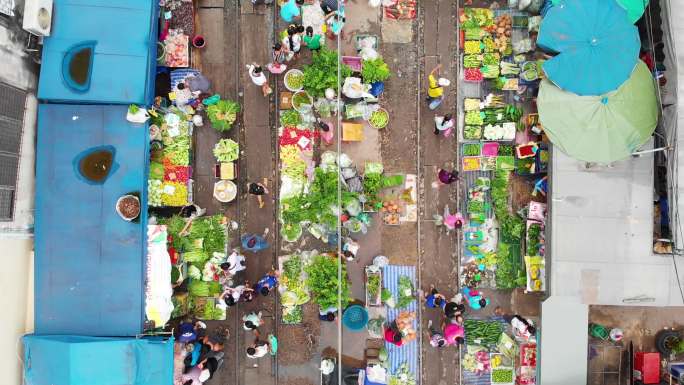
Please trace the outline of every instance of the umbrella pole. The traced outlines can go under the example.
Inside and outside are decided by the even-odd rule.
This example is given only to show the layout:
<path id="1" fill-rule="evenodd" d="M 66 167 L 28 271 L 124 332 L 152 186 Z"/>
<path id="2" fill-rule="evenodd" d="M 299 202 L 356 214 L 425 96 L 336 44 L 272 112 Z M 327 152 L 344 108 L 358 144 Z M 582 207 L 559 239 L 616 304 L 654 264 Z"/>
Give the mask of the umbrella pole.
<path id="1" fill-rule="evenodd" d="M 662 147 L 654 149 L 647 150 L 634 152 L 631 155 L 634 157 L 638 157 L 642 155 L 663 151 L 668 151 L 674 149 L 670 146 L 665 146 L 667 147 Z"/>

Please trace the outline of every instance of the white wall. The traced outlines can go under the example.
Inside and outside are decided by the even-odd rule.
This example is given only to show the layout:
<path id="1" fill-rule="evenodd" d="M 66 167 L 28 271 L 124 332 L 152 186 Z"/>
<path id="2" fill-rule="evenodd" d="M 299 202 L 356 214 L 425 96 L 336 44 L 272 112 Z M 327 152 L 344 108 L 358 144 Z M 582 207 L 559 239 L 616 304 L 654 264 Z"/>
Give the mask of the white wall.
<path id="1" fill-rule="evenodd" d="M 0 250 L 3 250 L 3 267 L 0 271 L 0 292 L 4 294 L 0 296 L 0 309 L 2 309 L 2 326 L 7 335 L 0 339 L 0 351 L 4 352 L 0 361 L 0 371 L 3 377 L 1 383 L 9 385 L 20 385 L 22 381 L 22 375 L 23 371 L 20 359 L 24 355 L 20 339 L 23 335 L 32 332 L 34 327 L 33 308 L 34 301 L 33 284 L 33 241 L 29 239 L 0 239 Z"/>
<path id="2" fill-rule="evenodd" d="M 2 60 L 0 67 L 0 82 L 25 90 L 29 93 L 25 112 L 14 213 L 14 220 L 10 222 L 0 222 L 0 249 L 5 262 L 0 272 L 0 307 L 3 313 L 1 326 L 7 333 L 6 338 L 0 339 L 0 351 L 4 352 L 0 365 L 0 371 L 3 375 L 2 384 L 15 385 L 21 384 L 23 370 L 21 361 L 23 351 L 20 339 L 24 334 L 32 332 L 34 327 L 33 258 L 33 242 L 35 166 L 35 143 L 37 103 L 35 92 L 37 81 L 36 69 L 24 52 L 25 41 L 15 26 L 4 19 L 0 25 L 0 56 Z M 21 5 L 25 2 L 20 0 L 17 4 Z"/>
<path id="3" fill-rule="evenodd" d="M 567 297 L 553 296 L 542 303 L 541 322 L 541 355 L 537 362 L 541 369 L 541 381 L 537 382 L 544 385 L 577 385 L 586 384 L 587 378 L 588 339 L 587 334 L 589 306 L 580 302 L 578 297 Z"/>

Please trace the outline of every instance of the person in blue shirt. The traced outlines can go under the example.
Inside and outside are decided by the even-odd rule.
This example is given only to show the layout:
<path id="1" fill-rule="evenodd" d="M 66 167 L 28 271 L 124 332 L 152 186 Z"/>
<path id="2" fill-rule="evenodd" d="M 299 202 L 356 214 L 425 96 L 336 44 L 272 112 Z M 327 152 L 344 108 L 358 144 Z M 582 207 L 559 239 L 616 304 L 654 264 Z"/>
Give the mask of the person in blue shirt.
<path id="1" fill-rule="evenodd" d="M 264 296 L 266 296 L 275 288 L 278 283 L 278 277 L 276 272 L 272 270 L 272 271 L 267 274 L 258 281 L 254 286 L 254 290 Z"/>
<path id="2" fill-rule="evenodd" d="M 434 285 L 431 285 L 429 293 L 425 298 L 426 302 L 426 306 L 430 308 L 440 308 L 444 309 L 446 303 L 446 299 L 443 295 L 438 292 Z"/>
<path id="3" fill-rule="evenodd" d="M 464 287 L 462 291 L 467 302 L 471 309 L 475 310 L 479 310 L 485 308 L 490 302 L 490 300 L 484 297 L 478 290 L 472 289 L 468 287 Z"/>
<path id="4" fill-rule="evenodd" d="M 301 13 L 299 7 L 304 4 L 304 0 L 288 0 L 281 5 L 280 15 L 283 20 L 288 23 L 292 22 L 295 18 L 299 18 Z"/>

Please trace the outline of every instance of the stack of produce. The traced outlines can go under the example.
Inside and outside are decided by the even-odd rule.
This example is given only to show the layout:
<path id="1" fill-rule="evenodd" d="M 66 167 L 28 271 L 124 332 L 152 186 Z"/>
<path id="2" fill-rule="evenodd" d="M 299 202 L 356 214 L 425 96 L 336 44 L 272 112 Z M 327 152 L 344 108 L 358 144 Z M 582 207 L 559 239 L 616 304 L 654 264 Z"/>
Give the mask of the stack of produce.
<path id="1" fill-rule="evenodd" d="M 191 136 L 192 122 L 188 120 L 188 116 L 193 111 L 183 110 L 173 106 L 165 115 L 152 116 L 153 128 L 150 135 L 152 142 L 150 173 L 148 183 L 148 205 L 153 206 L 183 206 L 188 204 L 188 184 L 191 176 L 190 159 L 190 154 L 192 143 Z"/>
<path id="2" fill-rule="evenodd" d="M 282 265 L 281 278 L 279 286 L 279 290 L 281 294 L 281 304 L 283 307 L 283 323 L 290 324 L 302 323 L 302 305 L 310 300 L 307 288 L 304 283 L 304 262 L 301 255 L 295 254 L 284 258 Z"/>
<path id="3" fill-rule="evenodd" d="M 227 219 L 220 215 L 195 218 L 188 227 L 188 219 L 175 215 L 169 218 L 163 218 L 159 220 L 160 224 L 167 226 L 168 240 L 168 252 L 176 271 L 187 271 L 187 275 L 190 279 L 187 296 L 179 295 L 173 298 L 175 305 L 180 302 L 184 302 L 182 306 L 176 306 L 174 317 L 185 315 L 191 313 L 198 317 L 205 319 L 225 319 L 225 313 L 215 307 L 213 298 L 208 301 L 206 297 L 214 297 L 221 293 L 222 289 L 219 283 L 217 274 L 220 264 L 225 261 L 225 250 L 227 234 Z M 172 283 L 176 283 L 176 280 L 172 279 Z M 186 269 L 181 268 L 184 264 Z"/>

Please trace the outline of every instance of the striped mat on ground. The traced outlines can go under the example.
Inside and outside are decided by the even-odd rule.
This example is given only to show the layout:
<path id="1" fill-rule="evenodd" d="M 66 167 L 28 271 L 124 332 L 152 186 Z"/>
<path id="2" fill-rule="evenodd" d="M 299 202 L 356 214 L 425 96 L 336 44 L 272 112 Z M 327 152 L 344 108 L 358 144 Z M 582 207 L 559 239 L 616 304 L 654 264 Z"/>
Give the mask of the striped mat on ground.
<path id="1" fill-rule="evenodd" d="M 409 369 L 414 375 L 418 382 L 420 377 L 418 371 L 418 356 L 419 352 L 418 339 L 417 339 L 399 347 L 393 344 L 385 342 L 385 346 L 388 353 L 389 369 L 389 373 L 393 374 L 402 364 L 406 363 Z M 412 282 L 415 289 L 416 287 L 416 271 L 415 266 L 386 265 L 383 271 L 383 287 L 390 291 L 394 299 L 398 298 L 399 280 L 400 276 L 407 276 Z M 418 301 L 414 301 L 406 307 L 401 309 L 387 307 L 387 321 L 390 322 L 394 321 L 401 311 L 417 312 Z M 414 322 L 413 328 L 417 330 L 416 320 Z"/>

